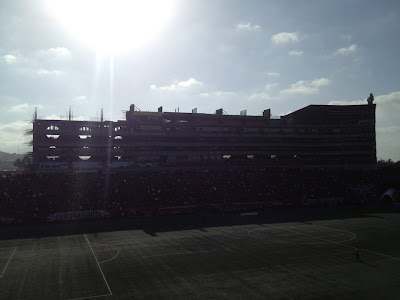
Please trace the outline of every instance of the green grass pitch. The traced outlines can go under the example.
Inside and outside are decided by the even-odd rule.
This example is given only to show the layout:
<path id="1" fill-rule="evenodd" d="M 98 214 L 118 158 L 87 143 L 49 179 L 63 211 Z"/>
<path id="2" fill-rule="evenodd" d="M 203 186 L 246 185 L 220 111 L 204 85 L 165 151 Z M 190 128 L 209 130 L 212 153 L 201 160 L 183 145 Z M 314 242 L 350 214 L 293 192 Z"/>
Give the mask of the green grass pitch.
<path id="1" fill-rule="evenodd" d="M 312 298 L 357 299 L 361 298 L 378 299 L 398 299 L 400 295 L 400 213 L 371 213 L 354 217 L 338 218 L 334 216 L 322 219 L 310 218 L 280 221 L 271 215 L 267 216 L 237 218 L 240 222 L 212 222 L 201 226 L 194 224 L 182 224 L 180 217 L 170 217 L 168 222 L 152 225 L 152 218 L 144 219 L 143 227 L 133 226 L 136 221 L 103 221 L 97 230 L 96 223 L 78 224 L 35 225 L 31 229 L 22 226 L 4 227 L 0 229 L 0 299 L 153 299 L 157 298 L 174 299 L 250 299 L 308 299 Z M 354 249 L 358 245 L 362 263 L 356 263 Z"/>

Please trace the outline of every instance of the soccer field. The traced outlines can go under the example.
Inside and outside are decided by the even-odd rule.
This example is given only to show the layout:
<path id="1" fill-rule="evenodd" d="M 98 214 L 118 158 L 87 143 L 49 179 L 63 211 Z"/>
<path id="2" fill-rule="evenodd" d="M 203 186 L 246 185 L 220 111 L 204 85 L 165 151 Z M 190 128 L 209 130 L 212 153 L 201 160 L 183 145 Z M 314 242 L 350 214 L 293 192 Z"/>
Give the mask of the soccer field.
<path id="1" fill-rule="evenodd" d="M 0 239 L 0 299 L 85 299 L 178 298 L 182 299 L 231 298 L 295 299 L 324 298 L 345 298 L 398 299 L 400 295 L 400 214 L 390 213 L 372 213 L 358 217 L 319 219 L 308 219 L 303 221 L 281 222 L 269 217 L 247 217 L 248 222 L 238 225 L 180 226 L 167 224 L 134 229 L 123 226 L 119 229 L 82 232 L 68 234 L 68 227 L 86 226 L 73 224 L 62 225 L 65 230 L 58 234 L 8 239 Z M 354 246 L 359 246 L 362 263 L 355 262 Z M 39 225 L 45 228 L 52 225 Z"/>

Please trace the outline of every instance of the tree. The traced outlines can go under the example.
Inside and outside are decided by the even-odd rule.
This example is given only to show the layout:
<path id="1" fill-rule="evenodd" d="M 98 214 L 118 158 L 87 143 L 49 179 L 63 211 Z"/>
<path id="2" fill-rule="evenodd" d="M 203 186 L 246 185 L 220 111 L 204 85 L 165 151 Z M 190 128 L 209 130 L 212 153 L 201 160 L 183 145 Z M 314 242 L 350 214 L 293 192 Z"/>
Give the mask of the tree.
<path id="1" fill-rule="evenodd" d="M 31 158 L 27 153 L 22 159 L 18 159 L 14 161 L 13 165 L 17 168 L 17 170 L 21 171 L 27 169 L 28 169 L 31 164 Z"/>
<path id="2" fill-rule="evenodd" d="M 394 166 L 395 162 L 390 159 L 386 160 L 380 159 L 377 161 L 377 168 L 385 168 L 389 167 Z"/>

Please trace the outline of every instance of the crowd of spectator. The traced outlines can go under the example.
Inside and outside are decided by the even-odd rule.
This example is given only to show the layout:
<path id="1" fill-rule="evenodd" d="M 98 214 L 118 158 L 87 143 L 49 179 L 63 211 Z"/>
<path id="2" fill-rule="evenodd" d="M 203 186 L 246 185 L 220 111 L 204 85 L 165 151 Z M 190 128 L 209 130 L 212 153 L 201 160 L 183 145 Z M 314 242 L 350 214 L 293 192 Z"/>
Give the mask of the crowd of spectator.
<path id="1" fill-rule="evenodd" d="M 20 216 L 29 216 L 40 217 L 59 212 L 95 210 L 117 210 L 146 208 L 150 209 L 174 207 L 217 206 L 226 211 L 236 205 L 283 206 L 325 206 L 340 205 L 352 202 L 367 202 L 377 198 L 377 190 L 382 180 L 382 174 L 377 171 L 340 171 L 317 169 L 294 169 L 232 168 L 195 168 L 162 170 L 150 168 L 139 172 L 130 171 L 60 172 L 16 173 L 0 175 L 0 217 L 9 216 L 16 218 Z"/>

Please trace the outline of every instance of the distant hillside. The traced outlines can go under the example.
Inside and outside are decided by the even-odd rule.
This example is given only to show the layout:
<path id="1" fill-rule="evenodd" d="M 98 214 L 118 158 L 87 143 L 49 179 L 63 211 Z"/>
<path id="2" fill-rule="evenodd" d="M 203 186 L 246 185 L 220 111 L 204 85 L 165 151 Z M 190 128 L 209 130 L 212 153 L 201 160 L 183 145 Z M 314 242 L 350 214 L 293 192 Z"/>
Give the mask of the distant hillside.
<path id="1" fill-rule="evenodd" d="M 22 155 L 14 153 L 12 154 L 0 151 L 0 171 L 7 170 L 13 170 L 17 169 L 13 166 L 14 161 L 19 158 L 20 159 L 22 159 L 24 155 Z"/>

